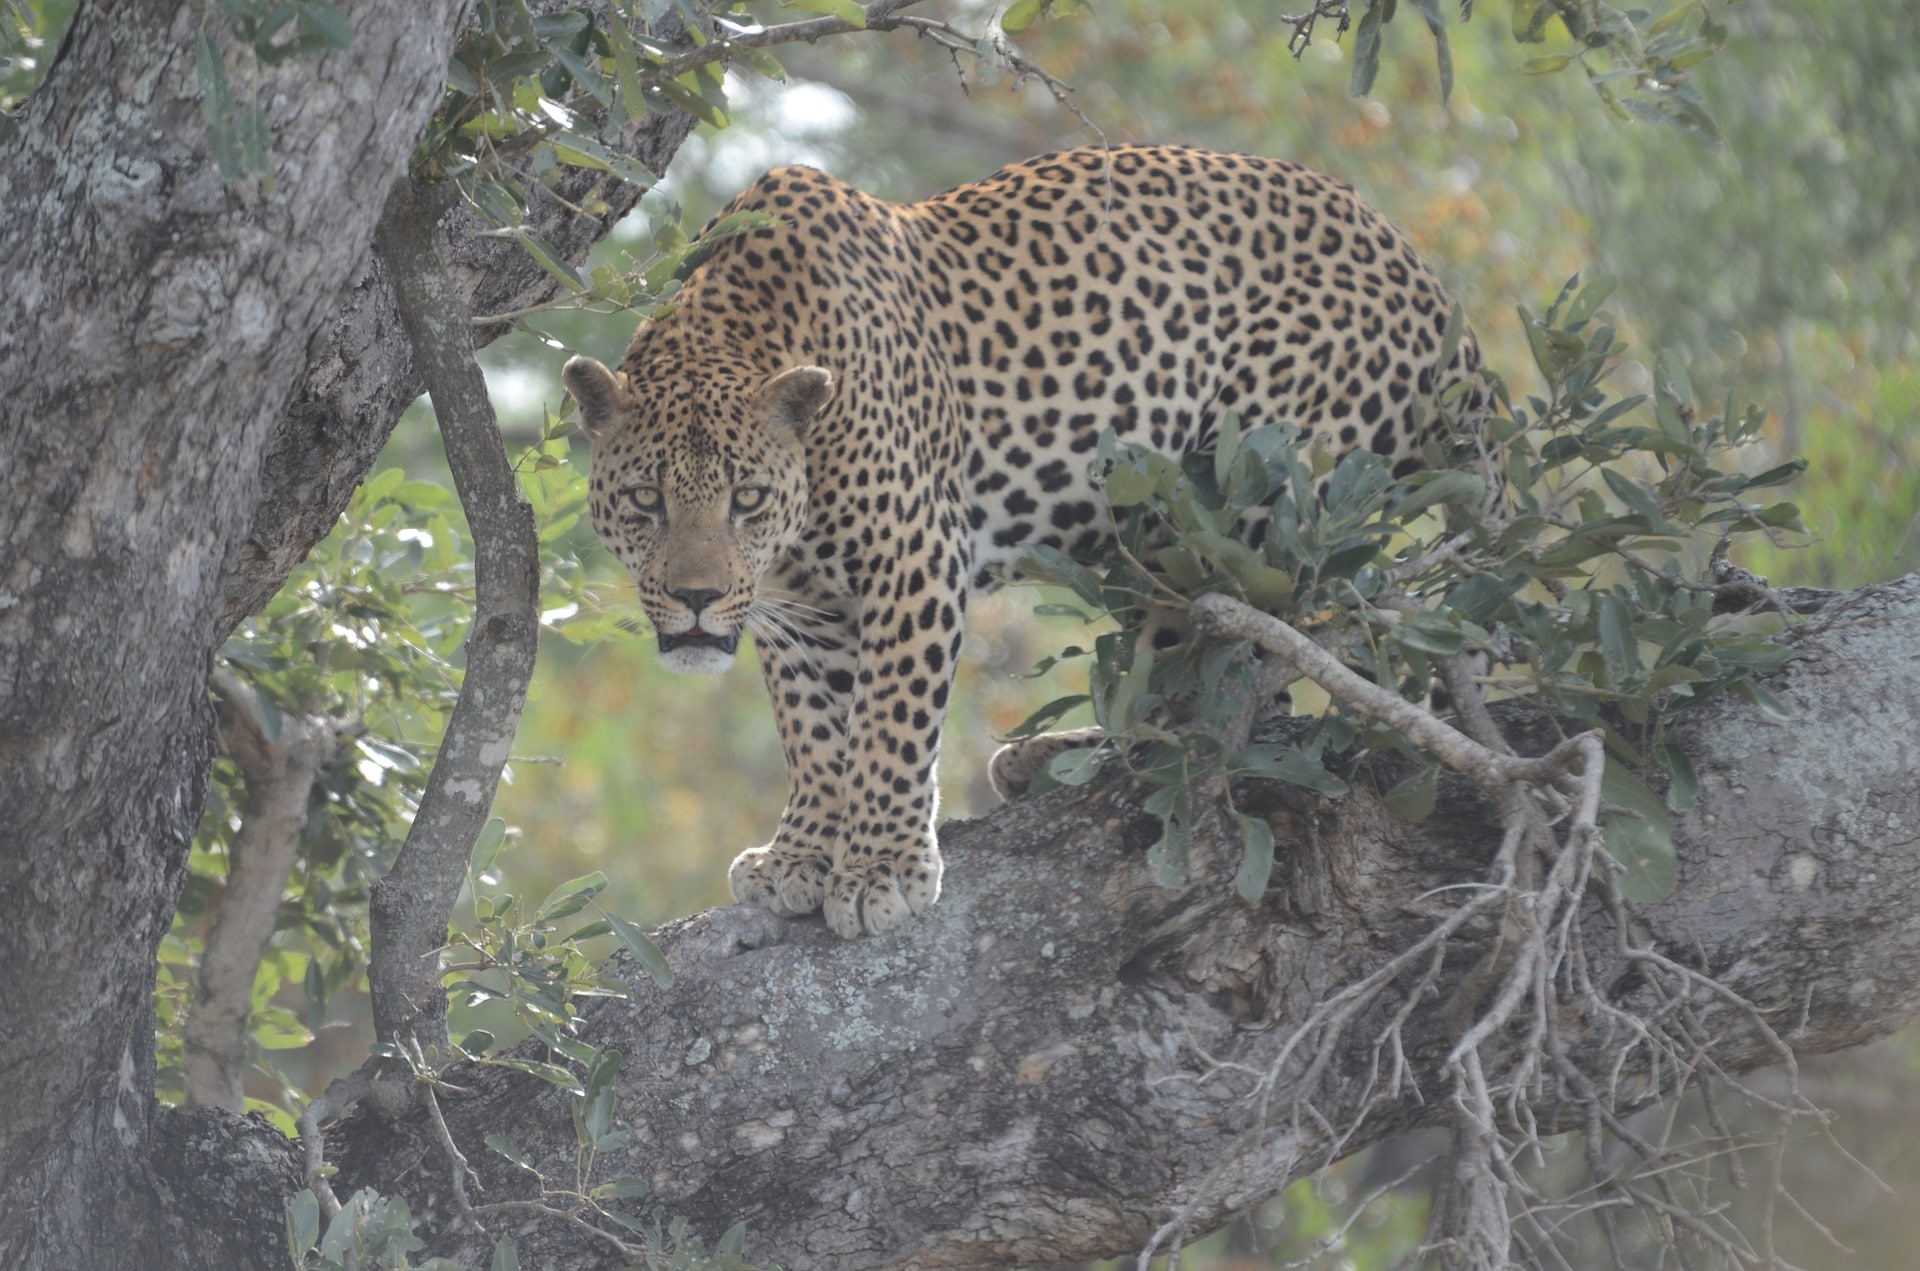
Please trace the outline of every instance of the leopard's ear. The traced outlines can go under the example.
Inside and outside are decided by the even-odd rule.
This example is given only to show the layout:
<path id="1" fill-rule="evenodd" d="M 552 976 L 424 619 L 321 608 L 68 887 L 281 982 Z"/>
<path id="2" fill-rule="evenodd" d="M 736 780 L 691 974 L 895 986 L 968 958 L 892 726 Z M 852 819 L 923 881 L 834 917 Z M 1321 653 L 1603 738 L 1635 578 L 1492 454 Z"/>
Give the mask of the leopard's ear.
<path id="1" fill-rule="evenodd" d="M 770 379 L 760 390 L 760 402 L 769 420 L 790 429 L 797 435 L 803 435 L 831 394 L 833 383 L 832 374 L 819 366 L 800 366 L 784 371 Z"/>
<path id="2" fill-rule="evenodd" d="M 582 428 L 593 441 L 602 440 L 615 425 L 619 404 L 625 389 L 624 378 L 593 358 L 577 355 L 569 360 L 563 369 L 563 381 L 579 406 Z"/>

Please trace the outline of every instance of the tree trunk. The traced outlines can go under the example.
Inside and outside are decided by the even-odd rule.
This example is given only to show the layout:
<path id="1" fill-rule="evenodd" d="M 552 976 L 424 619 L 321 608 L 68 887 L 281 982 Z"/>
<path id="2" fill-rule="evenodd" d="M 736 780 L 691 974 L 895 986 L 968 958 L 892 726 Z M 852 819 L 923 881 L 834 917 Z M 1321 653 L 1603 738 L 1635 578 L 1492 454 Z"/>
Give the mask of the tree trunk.
<path id="1" fill-rule="evenodd" d="M 651 1182 L 656 1203 L 711 1239 L 737 1219 L 748 1222 L 748 1256 L 789 1268 L 980 1267 L 1057 1263 L 1137 1251 L 1162 1229 L 1201 1234 L 1338 1156 L 1449 1115 L 1444 1063 L 1491 932 L 1472 931 L 1422 993 L 1409 973 L 1332 1042 L 1317 1079 L 1304 1076 L 1318 1041 L 1281 1054 L 1309 1014 L 1421 936 L 1485 873 L 1500 823 L 1477 789 L 1443 781 L 1437 812 L 1417 826 L 1392 817 L 1378 795 L 1400 775 L 1388 770 L 1334 802 L 1253 786 L 1237 797 L 1270 819 L 1280 848 L 1275 884 L 1257 909 L 1234 897 L 1237 838 L 1202 840 L 1192 882 L 1180 891 L 1156 887 L 1142 858 L 1157 829 L 1124 785 L 1108 782 L 1018 803 L 942 831 L 951 869 L 942 901 L 897 937 L 845 943 L 814 920 L 788 922 L 739 906 L 672 923 L 658 937 L 679 978 L 665 993 L 636 973 L 633 1003 L 608 1005 L 588 1022 L 589 1040 L 625 1055 L 619 1113 L 634 1132 L 629 1150 L 596 1166 L 596 1180 L 634 1173 Z M 1699 710 L 1680 733 L 1701 782 L 1698 804 L 1676 820 L 1681 882 L 1669 899 L 1627 913 L 1634 942 L 1721 983 L 1751 1007 L 1699 984 L 1686 1003 L 1710 1061 L 1730 1074 L 1780 1062 L 1779 1038 L 1803 1055 L 1854 1046 L 1901 1027 L 1920 1001 L 1920 864 L 1911 849 L 1920 801 L 1914 778 L 1920 729 L 1920 575 L 1861 601 L 1775 682 L 1794 717 L 1782 724 L 1731 698 Z M 576 1151 L 567 1095 L 531 1077 L 484 1069 L 452 1073 L 446 1119 L 486 1184 L 474 1203 L 533 1195 L 532 1180 L 481 1144 L 502 1133 L 554 1180 L 572 1184 Z M 446 1166 L 423 1123 L 385 1127 L 361 1116 L 329 1140 L 345 1184 L 405 1193 L 435 1252 L 485 1266 L 488 1240 L 450 1221 Z M 1679 1072 L 1651 1069 L 1618 1027 L 1578 1014 L 1558 1021 L 1566 1053 L 1603 1073 L 1624 1056 L 1605 1108 L 1624 1114 L 1668 1092 Z M 1648 1017 L 1664 1007 L 1654 975 L 1616 948 L 1610 913 L 1596 902 L 1584 913 L 1591 976 L 1617 1008 Z M 619 1265 L 602 1244 L 561 1223 L 515 1227 L 522 1264 L 564 1269 Z M 1581 1126 L 1587 1111 L 1564 1082 L 1548 1082 L 1531 1103 L 1544 1131 Z M 1403 1007 L 1406 1078 L 1390 1098 L 1382 1026 Z M 1546 721 L 1506 723 L 1522 753 L 1540 753 L 1558 739 Z"/>
<path id="2" fill-rule="evenodd" d="M 0 1263 L 10 1267 L 246 1266 L 215 1233 L 217 1210 L 243 1225 L 263 1264 L 280 1266 L 278 1206 L 253 1202 L 294 1190 L 279 1153 L 249 1182 L 208 1172 L 220 1144 L 245 1141 L 248 1124 L 211 1117 L 154 1125 L 151 993 L 155 950 L 171 919 L 212 751 L 206 684 L 214 650 L 331 527 L 421 383 L 370 240 L 387 194 L 435 105 L 468 0 L 361 0 L 342 4 L 357 28 L 351 48 L 266 69 L 232 46 L 226 18 L 180 0 L 82 0 L 43 88 L 19 115 L 20 132 L 0 150 L 0 454 L 0 737 L 0 968 Z M 204 31 L 227 58 L 230 80 L 264 112 L 273 183 L 223 180 L 211 159 L 196 72 L 195 40 Z M 557 287 L 518 247 L 476 237 L 464 211 L 440 224 L 449 263 L 476 314 L 547 300 Z M 596 175 L 569 170 L 533 228 L 575 260 L 639 197 L 632 186 L 608 188 L 603 215 L 572 215 Z M 685 114 L 655 113 L 609 143 L 659 172 L 692 125 Z M 674 40 L 683 32 L 671 17 L 655 33 Z"/>
<path id="3" fill-rule="evenodd" d="M 224 21 L 180 0 L 82 4 L 58 60 L 0 161 L 0 291 L 9 301 L 0 349 L 0 506 L 7 508 L 0 559 L 0 805 L 8 828 L 0 858 L 0 1264 L 18 1268 L 151 1266 L 158 1194 L 147 1167 L 153 1143 L 151 994 L 155 953 L 173 912 L 210 758 L 209 660 L 220 642 L 220 583 L 256 509 L 261 456 L 314 338 L 364 261 L 385 196 L 438 97 L 463 0 L 370 0 L 350 7 L 359 33 L 353 49 L 259 70 L 255 90 L 270 133 L 275 190 L 224 181 L 209 159 L 194 66 L 197 33 L 228 43 Z"/>

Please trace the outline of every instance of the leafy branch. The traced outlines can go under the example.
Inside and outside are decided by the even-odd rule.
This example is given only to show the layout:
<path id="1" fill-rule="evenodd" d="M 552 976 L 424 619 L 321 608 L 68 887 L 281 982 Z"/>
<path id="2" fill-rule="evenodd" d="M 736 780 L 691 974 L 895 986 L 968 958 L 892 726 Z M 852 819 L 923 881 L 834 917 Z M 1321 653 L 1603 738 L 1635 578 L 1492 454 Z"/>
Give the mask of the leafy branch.
<path id="1" fill-rule="evenodd" d="M 1164 832 L 1148 856 L 1163 884 L 1182 884 L 1197 821 L 1219 806 L 1243 844 L 1236 886 L 1249 904 L 1264 895 L 1275 863 L 1272 827 L 1236 803 L 1235 779 L 1263 776 L 1329 795 L 1343 791 L 1363 750 L 1396 752 L 1414 771 L 1383 797 L 1389 810 L 1414 821 L 1431 814 L 1441 768 L 1479 784 L 1498 810 L 1502 839 L 1484 880 L 1408 949 L 1312 1013 L 1256 1087 L 1265 1092 L 1296 1082 L 1303 1061 L 1310 1091 L 1342 1039 L 1405 976 L 1430 985 L 1459 934 L 1492 923 L 1504 932 L 1502 955 L 1470 976 L 1450 1006 L 1454 1152 L 1429 1226 L 1429 1248 L 1473 1266 L 1505 1266 L 1517 1228 L 1552 1206 L 1511 1164 L 1535 1138 L 1528 1100 L 1544 1079 L 1584 1086 L 1603 1121 L 1620 1077 L 1585 1073 L 1557 1030 L 1571 1000 L 1637 1038 L 1654 1070 L 1702 1081 L 1684 1020 L 1632 1016 L 1586 980 L 1582 906 L 1597 899 L 1615 918 L 1616 955 L 1642 965 L 1671 998 L 1724 990 L 1637 943 L 1627 910 L 1662 899 L 1674 885 L 1675 851 L 1668 814 L 1692 806 L 1697 782 L 1671 722 L 1720 693 L 1784 714 L 1759 679 L 1795 655 L 1772 637 L 1792 605 L 1753 580 L 1695 582 L 1686 566 L 1746 535 L 1775 540 L 1801 533 L 1794 505 L 1758 497 L 1800 473 L 1795 461 L 1747 475 L 1726 459 L 1759 435 L 1759 411 L 1703 416 L 1677 362 L 1658 360 L 1652 398 L 1610 396 L 1604 379 L 1625 351 L 1602 309 L 1613 280 L 1571 281 L 1542 316 L 1519 312 L 1545 389 L 1516 403 L 1504 382 L 1489 374 L 1486 397 L 1502 410 L 1463 422 L 1452 445 L 1430 443 L 1426 470 L 1395 481 L 1382 458 L 1362 449 L 1335 460 L 1286 424 L 1249 430 L 1225 418 L 1211 450 L 1178 460 L 1104 437 L 1094 460 L 1118 531 L 1114 546 L 1086 561 L 1036 549 L 1025 569 L 1120 626 L 1063 655 L 1091 659 L 1089 693 L 1050 704 L 1020 729 L 1001 770 L 1020 764 L 1035 788 L 1088 781 L 1106 762 L 1125 763 Z M 1644 1174 L 1600 1181 L 1737 1262 L 1743 1238 L 1645 1186 L 1688 1157 L 1679 1146 L 1644 1153 Z M 1294 680 L 1325 691 L 1331 707 L 1292 747 L 1246 741 L 1248 719 Z M 1488 696 L 1514 699 L 1573 727 L 1546 754 L 1518 755 L 1487 708 Z M 1369 1103 L 1402 1094 L 1401 1030 L 1419 988 L 1372 1041 L 1387 1070 Z M 1195 638 L 1171 649 L 1144 636 L 1184 607 Z M 1057 736 L 1039 731 L 1082 704 L 1100 727 Z M 1784 1114 L 1815 1115 L 1795 1092 Z M 1737 593 L 1755 607 L 1730 613 L 1723 602 Z M 1179 1237 L 1176 1220 L 1146 1250 Z M 1442 689 L 1455 721 L 1432 705 Z"/>

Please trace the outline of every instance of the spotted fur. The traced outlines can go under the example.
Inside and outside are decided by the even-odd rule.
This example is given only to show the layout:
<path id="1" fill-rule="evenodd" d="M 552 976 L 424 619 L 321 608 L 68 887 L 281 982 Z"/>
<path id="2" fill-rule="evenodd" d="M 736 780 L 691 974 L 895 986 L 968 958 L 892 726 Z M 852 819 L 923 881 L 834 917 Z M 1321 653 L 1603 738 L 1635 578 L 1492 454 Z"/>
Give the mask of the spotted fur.
<path id="1" fill-rule="evenodd" d="M 1087 463 L 1102 429 L 1172 454 L 1208 446 L 1224 412 L 1238 411 L 1246 425 L 1291 420 L 1344 450 L 1368 446 L 1410 472 L 1437 424 L 1436 395 L 1475 372 L 1479 354 L 1469 333 L 1447 366 L 1436 366 L 1452 303 L 1402 234 L 1341 183 L 1289 162 L 1173 147 L 1112 147 L 1048 154 L 912 205 L 889 205 L 809 167 L 778 168 L 742 194 L 728 211 L 771 211 L 781 223 L 720 242 L 664 313 L 642 324 L 617 371 L 578 357 L 565 370 L 593 445 L 591 513 L 602 539 L 630 570 L 672 669 L 724 670 L 743 628 L 755 631 L 789 769 L 790 800 L 771 844 L 742 852 L 729 871 L 734 896 L 791 915 L 819 910 L 845 936 L 893 929 L 937 898 L 943 869 L 934 834 L 936 764 L 968 597 L 991 587 L 1031 542 L 1086 552 L 1111 531 Z"/>

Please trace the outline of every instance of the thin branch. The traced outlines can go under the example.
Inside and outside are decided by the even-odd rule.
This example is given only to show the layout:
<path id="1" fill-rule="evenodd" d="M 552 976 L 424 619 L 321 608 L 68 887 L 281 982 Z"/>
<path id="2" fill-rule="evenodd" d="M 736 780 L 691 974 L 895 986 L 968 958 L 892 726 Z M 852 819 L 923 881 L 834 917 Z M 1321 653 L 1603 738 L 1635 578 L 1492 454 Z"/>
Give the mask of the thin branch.
<path id="1" fill-rule="evenodd" d="M 533 516 L 515 480 L 473 351 L 469 316 L 442 262 L 433 224 L 415 203 L 410 183 L 402 181 L 391 196 L 375 239 L 439 421 L 447 457 L 474 538 L 476 606 L 460 693 L 411 829 L 393 867 L 373 890 L 371 912 L 374 947 L 369 973 L 376 1029 L 383 1042 L 416 1035 L 443 1057 L 449 1054 L 439 954 L 473 843 L 485 823 L 524 701 L 537 647 L 539 563 Z"/>
<path id="2" fill-rule="evenodd" d="M 236 1113 L 244 1112 L 244 1076 L 256 973 L 274 931 L 284 886 L 299 848 L 313 782 L 337 752 L 346 721 L 299 713 L 284 714 L 278 736 L 269 741 L 257 723 L 256 693 L 232 675 L 219 670 L 212 679 L 223 747 L 241 769 L 247 791 L 240 827 L 230 848 L 228 873 L 217 914 L 200 960 L 194 999 L 183 1028 L 185 1086 L 188 1106 L 220 1106 Z"/>

